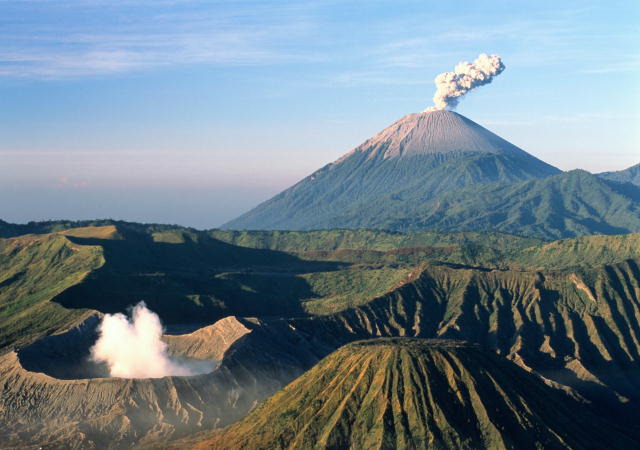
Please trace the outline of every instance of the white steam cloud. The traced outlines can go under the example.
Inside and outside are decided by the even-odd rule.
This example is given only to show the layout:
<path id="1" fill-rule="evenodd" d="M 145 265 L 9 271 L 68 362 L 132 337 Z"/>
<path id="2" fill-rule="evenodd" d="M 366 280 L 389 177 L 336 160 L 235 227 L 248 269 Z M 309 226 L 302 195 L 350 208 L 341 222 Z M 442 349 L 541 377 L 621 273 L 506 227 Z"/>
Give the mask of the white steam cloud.
<path id="1" fill-rule="evenodd" d="M 424 112 L 447 109 L 454 109 L 459 102 L 460 98 L 470 90 L 483 85 L 491 83 L 494 77 L 500 74 L 505 68 L 499 55 L 488 55 L 484 53 L 479 55 L 473 63 L 465 62 L 461 62 L 457 64 L 453 72 L 447 72 L 439 74 L 435 79 L 436 89 L 433 99 L 435 106 L 425 109 Z"/>
<path id="2" fill-rule="evenodd" d="M 195 374 L 189 367 L 171 360 L 167 354 L 167 345 L 161 339 L 163 329 L 158 315 L 149 310 L 143 301 L 132 309 L 130 320 L 124 314 L 106 314 L 98 328 L 99 338 L 96 343 L 91 349 L 91 356 L 94 361 L 107 363 L 111 376 L 125 378 L 158 378 L 168 376 L 185 376 Z"/>

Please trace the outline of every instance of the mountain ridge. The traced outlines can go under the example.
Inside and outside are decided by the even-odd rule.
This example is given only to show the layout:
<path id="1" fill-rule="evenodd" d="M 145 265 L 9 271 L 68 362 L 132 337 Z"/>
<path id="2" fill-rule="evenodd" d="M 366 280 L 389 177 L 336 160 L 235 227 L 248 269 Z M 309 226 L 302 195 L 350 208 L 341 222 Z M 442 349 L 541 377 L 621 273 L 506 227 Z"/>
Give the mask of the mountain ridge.
<path id="1" fill-rule="evenodd" d="M 625 434 L 590 411 L 587 406 L 552 388 L 514 364 L 475 345 L 457 341 L 398 338 L 385 338 L 354 342 L 338 349 L 284 389 L 267 400 L 242 420 L 209 439 L 199 438 L 195 448 L 514 448 L 588 448 L 594 445 L 621 448 L 634 444 Z"/>
<path id="2" fill-rule="evenodd" d="M 92 423 L 93 440 L 102 438 L 128 414 L 115 412 L 96 421 L 101 409 L 126 403 L 124 391 L 114 390 L 111 397 L 87 404 L 76 389 L 69 421 L 62 416 L 55 402 L 64 402 L 76 380 L 41 384 L 34 371 L 33 358 L 60 336 L 43 337 L 56 330 L 63 331 L 87 313 L 120 311 L 142 295 L 168 326 L 222 319 L 218 326 L 230 321 L 237 326 L 233 345 L 226 347 L 216 386 L 206 382 L 206 391 L 222 386 L 231 390 L 218 399 L 236 407 L 234 418 L 240 418 L 258 402 L 283 387 L 337 347 L 354 340 L 382 336 L 407 336 L 466 340 L 483 345 L 568 392 L 588 400 L 603 413 L 636 431 L 631 418 L 636 417 L 640 396 L 638 346 L 640 235 L 597 236 L 550 242 L 493 233 L 423 234 L 405 235 L 355 230 L 304 233 L 262 232 L 196 232 L 186 229 L 133 224 L 90 228 L 85 222 L 83 227 L 49 235 L 29 235 L 0 240 L 0 299 L 11 308 L 0 311 L 0 337 L 9 353 L 0 356 L 0 364 L 8 370 L 0 378 L 8 407 L 0 407 L 0 431 L 17 443 L 29 433 L 38 432 L 31 444 L 49 444 L 60 437 L 59 447 L 78 440 L 78 418 Z M 181 437 L 178 422 L 166 423 L 176 403 L 164 402 L 164 387 L 153 383 L 161 400 L 146 430 L 163 427 L 158 437 Z M 189 339 L 178 350 L 198 354 L 222 342 L 215 334 L 201 331 L 176 338 Z M 199 412 L 194 412 L 184 433 L 199 431 Z M 141 434 L 122 436 L 116 442 L 140 442 Z M 11 357 L 13 347 L 24 358 L 22 370 Z M 50 263 L 57 270 L 43 278 L 41 267 Z M 40 362 L 56 361 L 56 353 L 47 353 Z M 192 411 L 195 404 L 184 397 L 183 409 Z M 224 414 L 207 409 L 210 421 Z M 57 421 L 43 430 L 41 419 Z M 230 422 L 207 422 L 210 429 Z M 32 229 L 64 226 L 47 223 Z M 20 390 L 23 380 L 35 389 Z M 29 323 L 38 323 L 38 329 L 24 329 Z M 238 388 L 244 401 L 234 400 Z M 186 378 L 177 385 L 193 384 Z M 30 416 L 28 424 L 17 418 Z M 205 412 L 204 403 L 194 408 Z M 12 301 L 27 294 L 21 303 Z"/>
<path id="3" fill-rule="evenodd" d="M 560 174 L 560 170 L 536 158 L 465 117 L 450 111 L 435 111 L 429 113 L 413 114 L 406 116 L 332 163 L 325 166 L 284 191 L 237 218 L 223 225 L 224 229 L 305 229 L 342 227 L 337 219 L 347 211 L 358 211 L 357 216 L 363 220 L 347 227 L 362 227 L 366 221 L 375 223 L 375 217 L 366 210 L 370 204 L 380 207 L 401 205 L 409 210 L 441 195 L 467 186 L 497 183 L 513 183 Z"/>
<path id="4" fill-rule="evenodd" d="M 625 169 L 618 171 L 614 171 L 599 173 L 598 176 L 608 180 L 622 182 L 626 182 L 634 184 L 640 186 L 640 163 Z"/>

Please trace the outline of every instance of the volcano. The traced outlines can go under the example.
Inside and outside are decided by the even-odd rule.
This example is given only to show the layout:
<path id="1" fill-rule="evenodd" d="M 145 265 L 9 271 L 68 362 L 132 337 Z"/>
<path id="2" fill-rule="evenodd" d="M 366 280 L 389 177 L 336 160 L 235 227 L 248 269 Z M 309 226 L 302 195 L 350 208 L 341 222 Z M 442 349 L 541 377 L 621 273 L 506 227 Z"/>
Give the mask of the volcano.
<path id="1" fill-rule="evenodd" d="M 512 183 L 541 178 L 560 173 L 558 169 L 536 158 L 464 116 L 448 110 L 439 110 L 425 113 L 409 114 L 334 162 L 320 169 L 290 188 L 223 226 L 230 229 L 293 229 L 376 227 L 398 216 L 411 216 L 414 209 L 443 193 L 474 184 Z"/>
<path id="2" fill-rule="evenodd" d="M 339 349 L 257 408 L 245 418 L 208 439 L 201 438 L 196 448 L 460 448 L 626 448 L 634 442 L 618 429 L 590 411 L 588 406 L 549 386 L 511 362 L 477 346 L 458 341 L 391 338 L 355 342 Z"/>

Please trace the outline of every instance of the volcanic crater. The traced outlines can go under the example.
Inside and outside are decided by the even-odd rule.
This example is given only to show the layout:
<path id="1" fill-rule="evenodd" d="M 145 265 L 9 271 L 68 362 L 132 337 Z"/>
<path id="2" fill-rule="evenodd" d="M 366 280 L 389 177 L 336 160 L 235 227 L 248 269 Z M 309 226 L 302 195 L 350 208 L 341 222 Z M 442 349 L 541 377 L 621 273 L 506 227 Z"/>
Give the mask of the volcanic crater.
<path id="1" fill-rule="evenodd" d="M 91 356 L 91 349 L 98 339 L 97 329 L 101 319 L 101 314 L 94 314 L 79 325 L 63 333 L 46 337 L 17 351 L 17 356 L 21 366 L 29 372 L 39 372 L 54 378 L 64 380 L 100 378 L 110 378 L 109 368 L 105 363 L 94 360 Z M 167 352 L 171 360 L 188 366 L 193 369 L 194 375 L 200 375 L 212 371 L 217 365 L 222 356 L 218 348 L 206 346 L 207 350 L 203 349 L 203 338 L 210 334 L 205 326 L 192 333 L 179 335 L 167 334 L 163 335 L 163 339 L 167 345 Z"/>
<path id="2" fill-rule="evenodd" d="M 112 378 L 106 365 L 90 360 L 90 350 L 98 336 L 97 329 L 103 314 L 97 313 L 65 332 L 46 337 L 26 347 L 0 356 L 0 426 L 9 432 L 5 437 L 5 443 L 11 445 L 26 440 L 53 448 L 67 448 L 72 441 L 72 448 L 129 448 L 132 443 L 141 443 L 199 431 L 202 427 L 216 428 L 237 420 L 259 401 L 279 386 L 264 387 L 255 382 L 253 387 L 239 391 L 238 386 L 246 383 L 238 379 L 229 367 L 234 361 L 224 361 L 225 352 L 242 337 L 251 332 L 249 321 L 230 316 L 186 334 L 163 336 L 170 359 L 200 364 L 201 374 L 189 376 L 169 376 L 161 378 Z"/>

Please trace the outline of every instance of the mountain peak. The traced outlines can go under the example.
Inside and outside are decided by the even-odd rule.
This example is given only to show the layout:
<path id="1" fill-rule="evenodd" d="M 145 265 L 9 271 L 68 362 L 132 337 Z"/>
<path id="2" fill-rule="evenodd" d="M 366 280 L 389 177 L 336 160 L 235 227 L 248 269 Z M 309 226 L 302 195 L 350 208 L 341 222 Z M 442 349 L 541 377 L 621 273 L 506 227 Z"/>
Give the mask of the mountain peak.
<path id="1" fill-rule="evenodd" d="M 251 412 L 248 416 L 217 434 L 194 445 L 195 448 L 448 448 L 580 448 L 606 446 L 623 448 L 631 443 L 629 439 L 583 405 L 507 360 L 477 346 L 460 342 L 402 338 L 392 338 L 357 342 L 340 348 Z"/>
<path id="2" fill-rule="evenodd" d="M 458 113 L 447 110 L 436 110 L 434 111 L 408 114 L 370 139 L 365 142 L 340 160 L 356 152 L 367 152 L 369 158 L 380 157 L 384 159 L 419 155 L 458 152 L 477 152 L 503 154 L 514 156 L 527 153 L 473 121 Z"/>
<path id="3" fill-rule="evenodd" d="M 406 115 L 399 120 L 336 161 L 321 168 L 291 187 L 239 217 L 223 225 L 225 229 L 294 229 L 385 227 L 400 216 L 404 217 L 419 216 L 419 211 L 429 201 L 446 192 L 459 190 L 462 186 L 518 182 L 550 176 L 561 172 L 463 116 L 447 109 Z"/>

